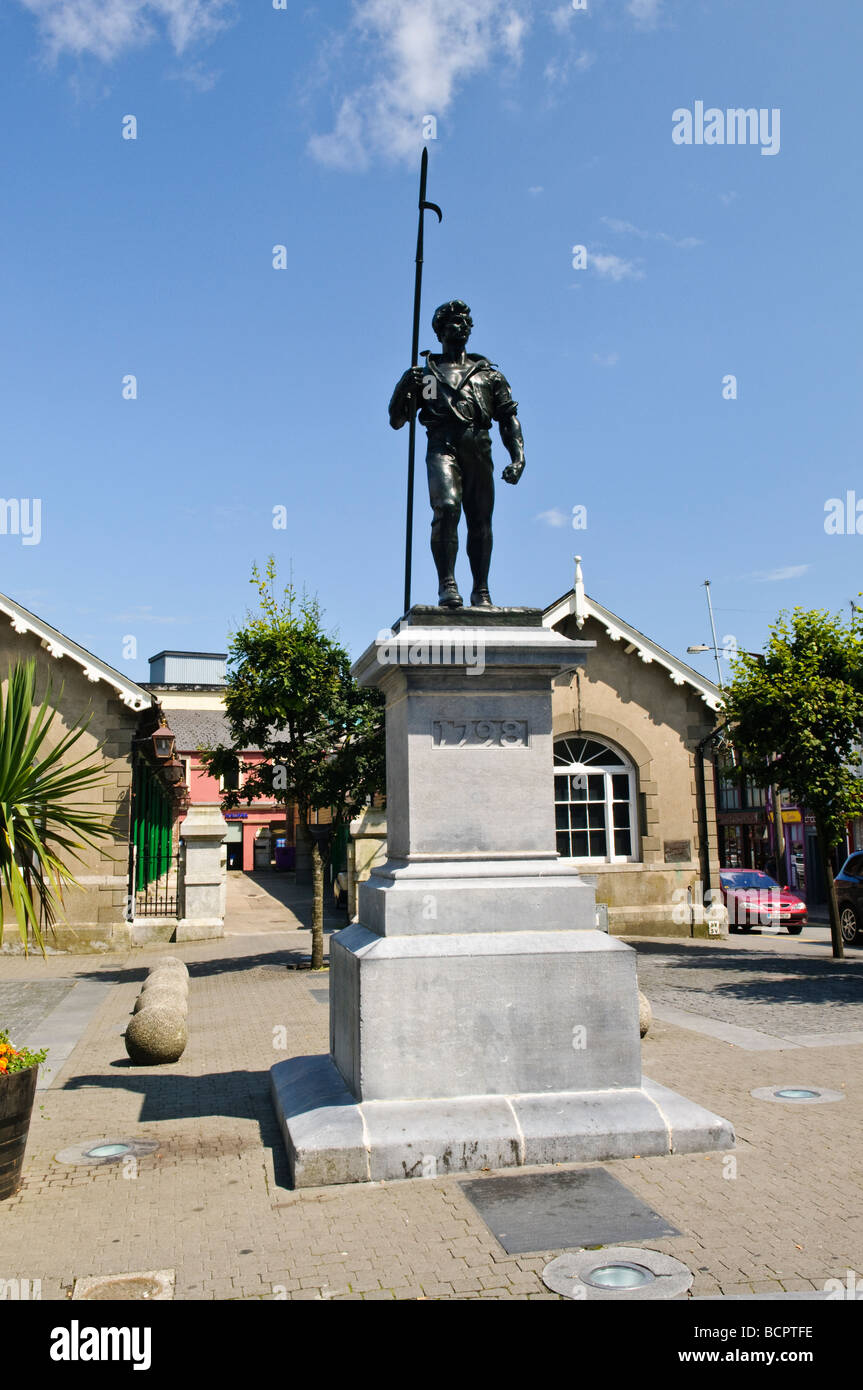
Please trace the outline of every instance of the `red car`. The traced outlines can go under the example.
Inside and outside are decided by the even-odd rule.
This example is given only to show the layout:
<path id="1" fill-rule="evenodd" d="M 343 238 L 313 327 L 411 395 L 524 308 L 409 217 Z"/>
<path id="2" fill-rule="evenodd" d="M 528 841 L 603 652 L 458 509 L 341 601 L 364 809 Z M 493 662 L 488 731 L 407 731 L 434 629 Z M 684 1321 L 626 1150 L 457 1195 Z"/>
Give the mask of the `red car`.
<path id="1" fill-rule="evenodd" d="M 806 903 L 792 890 L 780 887 L 776 881 L 764 872 L 756 870 L 722 868 L 720 872 L 720 883 L 723 899 L 727 909 L 730 930 L 750 931 L 756 925 L 773 927 L 783 924 L 791 935 L 799 935 L 805 922 L 807 910 Z"/>

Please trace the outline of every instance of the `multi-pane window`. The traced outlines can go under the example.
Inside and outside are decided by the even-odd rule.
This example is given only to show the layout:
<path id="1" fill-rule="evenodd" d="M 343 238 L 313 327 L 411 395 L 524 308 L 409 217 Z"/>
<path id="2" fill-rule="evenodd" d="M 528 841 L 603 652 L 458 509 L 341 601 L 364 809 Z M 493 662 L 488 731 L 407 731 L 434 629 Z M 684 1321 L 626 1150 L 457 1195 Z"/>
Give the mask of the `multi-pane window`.
<path id="1" fill-rule="evenodd" d="M 555 808 L 558 852 L 564 857 L 612 862 L 634 861 L 637 857 L 637 841 L 635 821 L 635 771 L 618 752 L 598 741 L 578 736 L 571 736 L 554 742 Z"/>
<path id="2" fill-rule="evenodd" d="M 719 794 L 719 810 L 726 811 L 740 809 L 742 805 L 742 797 L 740 784 L 738 778 L 723 767 L 718 774 Z"/>
<path id="3" fill-rule="evenodd" d="M 731 811 L 743 809 L 763 809 L 766 804 L 766 789 L 749 776 L 744 777 L 731 761 L 726 760 L 717 765 L 717 776 L 719 792 L 719 811 Z"/>

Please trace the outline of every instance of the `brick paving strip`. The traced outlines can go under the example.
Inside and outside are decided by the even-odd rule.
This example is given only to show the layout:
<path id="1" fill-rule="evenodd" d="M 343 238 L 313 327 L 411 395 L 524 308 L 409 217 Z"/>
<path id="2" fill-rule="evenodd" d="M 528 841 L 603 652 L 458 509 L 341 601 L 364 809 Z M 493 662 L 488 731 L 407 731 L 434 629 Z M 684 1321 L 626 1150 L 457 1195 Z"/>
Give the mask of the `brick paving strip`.
<path id="1" fill-rule="evenodd" d="M 108 957 L 0 958 L 0 983 L 75 981 L 106 987 L 103 999 L 79 1024 L 84 1030 L 34 1111 L 22 1190 L 0 1206 L 0 1278 L 42 1279 L 42 1298 L 68 1298 L 76 1279 L 146 1270 L 174 1270 L 176 1299 L 540 1299 L 557 1297 L 542 1286 L 541 1270 L 560 1250 L 507 1256 L 469 1202 L 457 1177 L 292 1191 L 269 1096 L 269 1067 L 286 1056 L 323 1052 L 327 1047 L 328 1014 L 317 997 L 326 981 L 305 971 L 286 969 L 311 948 L 308 931 L 271 929 L 262 934 L 244 932 L 213 942 L 168 947 L 190 967 L 190 1042 L 180 1063 L 161 1068 L 131 1068 L 121 1038 L 142 979 L 160 953 L 149 950 Z M 771 943 L 770 971 L 784 977 L 798 969 L 803 951 L 812 1000 L 801 1004 L 808 1034 L 831 1032 L 831 1046 L 752 1051 L 658 1019 L 644 1044 L 644 1066 L 650 1076 L 732 1120 L 739 1136 L 735 1155 L 695 1155 L 607 1162 L 603 1166 L 684 1234 L 650 1243 L 693 1269 L 693 1296 L 765 1294 L 822 1289 L 825 1280 L 863 1272 L 863 1219 L 858 1138 L 863 1117 L 863 1045 L 837 1045 L 842 1014 L 854 1008 L 823 950 Z M 63 1148 L 99 1136 L 158 1140 L 161 1149 L 130 1172 L 122 1163 L 96 1168 L 63 1166 L 53 1156 Z M 779 1084 L 823 1086 L 846 1093 L 840 1104 L 800 1108 L 754 1100 L 752 1088 Z M 693 942 L 681 969 L 712 973 L 717 947 Z M 680 960 L 680 943 L 650 942 L 650 960 Z M 737 951 L 743 985 L 761 946 L 752 955 Z M 817 1003 L 832 1016 L 829 1027 L 809 1024 Z M 726 957 L 721 978 L 733 987 L 735 964 Z M 640 950 L 639 973 L 644 984 L 649 973 Z M 18 1039 L 38 1047 L 39 1036 Z"/>

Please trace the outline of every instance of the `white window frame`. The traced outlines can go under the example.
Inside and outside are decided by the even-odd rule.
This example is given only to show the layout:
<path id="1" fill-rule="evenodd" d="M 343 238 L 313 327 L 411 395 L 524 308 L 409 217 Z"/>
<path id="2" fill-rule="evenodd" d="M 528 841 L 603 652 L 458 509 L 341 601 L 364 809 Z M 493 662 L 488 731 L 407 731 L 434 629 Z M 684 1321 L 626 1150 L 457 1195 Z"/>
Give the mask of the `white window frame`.
<path id="1" fill-rule="evenodd" d="M 238 770 L 238 781 L 237 792 L 241 791 L 243 786 L 244 776 L 242 766 L 242 758 L 237 754 Z M 224 794 L 226 790 L 224 775 L 220 775 L 219 780 L 219 791 Z"/>
<path id="2" fill-rule="evenodd" d="M 560 764 L 554 762 L 553 775 L 603 775 L 605 796 L 602 802 L 585 802 L 584 805 L 603 805 L 605 809 L 605 822 L 607 853 L 603 855 L 561 856 L 574 862 L 587 865 L 641 863 L 640 853 L 636 773 L 633 765 L 623 750 L 611 743 L 604 737 L 582 731 L 558 736 L 553 741 L 556 755 L 559 745 L 566 741 L 587 741 L 599 744 L 621 759 L 624 766 L 599 762 Z M 612 777 L 626 774 L 628 778 L 631 851 L 629 855 L 614 854 L 613 792 Z M 554 804 L 577 804 L 570 801 L 558 803 L 555 796 Z"/>

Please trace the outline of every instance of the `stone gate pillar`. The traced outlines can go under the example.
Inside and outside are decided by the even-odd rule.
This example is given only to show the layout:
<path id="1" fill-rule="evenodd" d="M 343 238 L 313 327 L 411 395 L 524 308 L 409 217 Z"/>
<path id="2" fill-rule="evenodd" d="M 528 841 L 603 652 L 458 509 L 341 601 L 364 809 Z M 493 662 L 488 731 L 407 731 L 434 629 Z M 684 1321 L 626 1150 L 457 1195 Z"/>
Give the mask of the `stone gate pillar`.
<path id="1" fill-rule="evenodd" d="M 227 824 L 218 804 L 197 804 L 191 806 L 181 828 L 183 851 L 180 868 L 180 918 L 177 925 L 176 941 L 205 939 L 223 936 L 226 905 L 227 850 L 226 846 Z"/>

